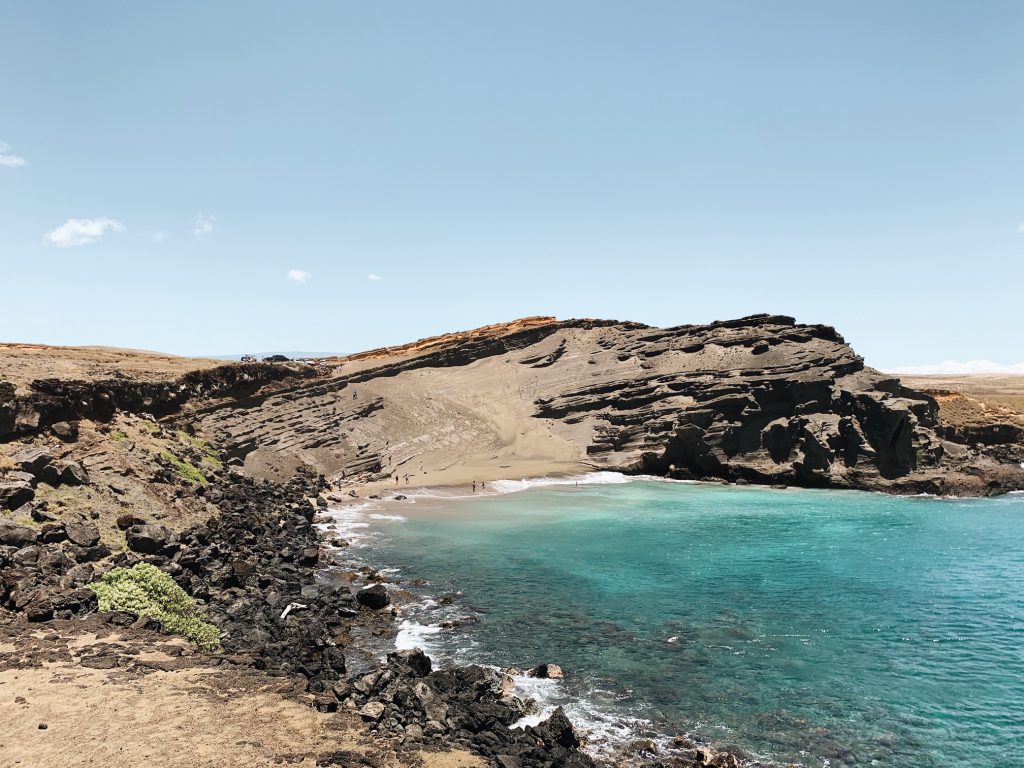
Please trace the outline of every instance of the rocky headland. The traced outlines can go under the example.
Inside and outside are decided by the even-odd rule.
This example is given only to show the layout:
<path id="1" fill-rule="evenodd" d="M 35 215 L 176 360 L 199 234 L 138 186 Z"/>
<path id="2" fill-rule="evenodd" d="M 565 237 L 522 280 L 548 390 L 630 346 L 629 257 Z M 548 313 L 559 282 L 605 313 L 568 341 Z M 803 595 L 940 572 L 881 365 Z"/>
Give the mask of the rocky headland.
<path id="1" fill-rule="evenodd" d="M 377 661 L 359 647 L 359 635 L 389 632 L 404 588 L 369 568 L 353 569 L 319 533 L 316 515 L 333 503 L 394 488 L 595 469 L 729 482 L 983 496 L 1024 488 L 1024 447 L 1013 407 L 996 413 L 1011 428 L 993 427 L 982 418 L 943 420 L 955 394 L 925 393 L 867 367 L 834 329 L 763 315 L 708 325 L 659 329 L 628 322 L 533 318 L 346 357 L 309 362 L 225 363 L 105 350 L 65 350 L 24 345 L 0 345 L 0 707 L 13 735 L 0 738 L 24 765 L 86 765 L 91 760 L 146 765 L 273 765 L 498 765 L 505 768 L 593 764 L 579 734 L 561 711 L 536 727 L 513 727 L 531 708 L 501 671 L 480 667 L 438 669 L 419 651 L 402 651 Z M 60 684 L 78 679 L 83 700 L 96 696 L 97 719 L 119 695 L 150 702 L 156 715 L 135 725 L 142 734 L 188 709 L 188 692 L 202 689 L 210 711 L 244 701 L 221 732 L 194 734 L 219 748 L 182 759 L 163 731 L 130 743 L 96 735 L 97 721 L 79 721 Z M 95 586 L 106 574 L 143 564 L 171 577 L 215 629 L 216 647 L 195 647 L 158 619 L 128 610 L 101 610 Z M 736 759 L 681 738 L 667 751 L 652 742 L 628 746 L 628 759 L 675 766 L 733 765 Z M 280 734 L 262 741 L 224 735 L 277 727 Z M 126 714 L 109 711 L 110 728 Z M 270 701 L 277 715 L 260 721 Z"/>

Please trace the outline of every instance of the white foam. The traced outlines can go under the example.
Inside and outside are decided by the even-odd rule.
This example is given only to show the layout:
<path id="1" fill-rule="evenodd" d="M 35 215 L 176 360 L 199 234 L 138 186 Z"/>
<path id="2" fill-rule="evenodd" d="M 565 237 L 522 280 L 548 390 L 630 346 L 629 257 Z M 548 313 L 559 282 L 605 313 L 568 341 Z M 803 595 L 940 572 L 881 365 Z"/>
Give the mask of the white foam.
<path id="1" fill-rule="evenodd" d="M 351 546 L 360 546 L 377 534 L 366 531 L 372 526 L 367 521 L 367 511 L 380 508 L 375 500 L 344 505 L 330 506 L 321 516 L 320 520 L 317 524 L 318 529 L 324 532 L 329 532 L 348 541 Z"/>
<path id="2" fill-rule="evenodd" d="M 600 471 L 578 475 L 562 476 L 545 476 L 533 478 L 525 478 L 517 480 L 494 480 L 489 484 L 487 490 L 499 493 L 513 493 L 537 487 L 615 484 L 623 484 L 635 481 L 636 477 L 624 475 L 616 472 Z"/>
<path id="3" fill-rule="evenodd" d="M 398 633 L 395 639 L 395 650 L 427 649 L 430 644 L 430 637 L 441 632 L 440 627 L 421 624 L 408 620 L 404 620 L 400 623 Z"/>
<path id="4" fill-rule="evenodd" d="M 371 519 L 376 520 L 405 521 L 407 518 L 401 515 L 390 514 L 372 513 L 367 516 Z"/>

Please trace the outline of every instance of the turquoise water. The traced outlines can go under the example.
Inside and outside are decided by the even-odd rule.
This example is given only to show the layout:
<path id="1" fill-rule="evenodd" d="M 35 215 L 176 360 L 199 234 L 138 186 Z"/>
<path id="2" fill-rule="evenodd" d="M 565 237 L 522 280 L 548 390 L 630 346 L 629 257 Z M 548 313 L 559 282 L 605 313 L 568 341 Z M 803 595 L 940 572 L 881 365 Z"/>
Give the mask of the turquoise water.
<path id="1" fill-rule="evenodd" d="M 590 707 L 609 716 L 638 716 L 664 733 L 687 733 L 767 761 L 815 766 L 1024 766 L 1024 495 L 988 500 L 898 498 L 857 492 L 791 491 L 638 481 L 629 483 L 546 487 L 467 500 L 395 507 L 407 520 L 379 522 L 370 555 L 399 569 L 404 579 L 426 578 L 425 592 L 438 596 L 458 589 L 463 595 L 447 606 L 426 602 L 413 620 L 425 626 L 458 616 L 475 620 L 458 629 L 423 635 L 432 653 L 458 660 L 522 666 L 555 661 L 569 673 L 554 697 L 586 696 Z"/>

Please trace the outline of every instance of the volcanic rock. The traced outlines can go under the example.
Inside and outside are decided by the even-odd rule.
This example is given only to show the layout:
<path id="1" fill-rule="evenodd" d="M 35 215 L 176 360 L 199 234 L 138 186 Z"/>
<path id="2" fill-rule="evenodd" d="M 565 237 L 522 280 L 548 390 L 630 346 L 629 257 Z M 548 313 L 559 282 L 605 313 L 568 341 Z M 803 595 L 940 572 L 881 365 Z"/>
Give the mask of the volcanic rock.
<path id="1" fill-rule="evenodd" d="M 390 604 L 390 597 L 386 588 L 383 584 L 375 584 L 362 589 L 357 593 L 356 597 L 359 604 L 371 609 L 376 610 L 382 609 Z"/>

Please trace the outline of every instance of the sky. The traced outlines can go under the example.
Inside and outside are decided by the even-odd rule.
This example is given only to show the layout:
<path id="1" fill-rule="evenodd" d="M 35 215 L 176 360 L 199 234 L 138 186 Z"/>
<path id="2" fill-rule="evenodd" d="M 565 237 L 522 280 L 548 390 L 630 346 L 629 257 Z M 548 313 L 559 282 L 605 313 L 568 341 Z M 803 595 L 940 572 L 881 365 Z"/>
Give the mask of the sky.
<path id="1" fill-rule="evenodd" d="M 0 19 L 0 340 L 57 344 L 99 344 L 187 354 L 225 354 L 282 350 L 350 352 L 531 315 L 614 318 L 667 326 L 770 312 L 835 326 L 871 366 L 886 368 L 978 360 L 1005 367 L 1024 362 L 1024 3 L 915 1 L 613 2 L 554 0 L 539 2 L 93 2 L 7 2 Z"/>

